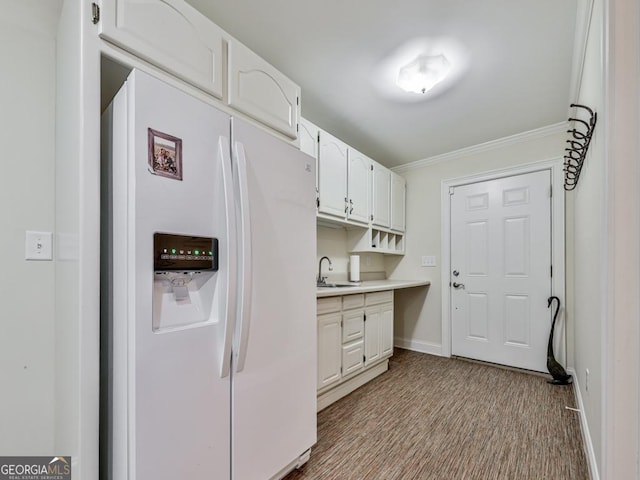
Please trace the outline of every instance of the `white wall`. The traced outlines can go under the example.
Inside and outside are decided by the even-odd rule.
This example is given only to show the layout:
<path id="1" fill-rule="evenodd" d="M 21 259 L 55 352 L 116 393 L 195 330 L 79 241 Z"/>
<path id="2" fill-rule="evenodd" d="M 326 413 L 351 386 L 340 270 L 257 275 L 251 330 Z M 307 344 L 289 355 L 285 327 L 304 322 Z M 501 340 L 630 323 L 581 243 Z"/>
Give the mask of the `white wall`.
<path id="1" fill-rule="evenodd" d="M 341 227 L 335 228 L 326 226 L 318 225 L 317 230 L 317 262 L 324 256 L 329 256 L 333 266 L 333 271 L 329 272 L 327 269 L 328 264 L 323 261 L 323 276 L 327 276 L 331 280 L 342 281 L 346 280 L 349 270 L 349 259 L 350 253 L 347 252 L 347 233 L 346 229 Z M 385 269 L 383 255 L 379 253 L 360 253 L 360 270 L 362 273 L 371 272 L 383 272 Z"/>
<path id="2" fill-rule="evenodd" d="M 443 181 L 479 173 L 561 157 L 564 152 L 566 136 L 563 126 L 554 126 L 482 145 L 429 160 L 418 162 L 394 169 L 407 179 L 406 254 L 400 258 L 385 257 L 386 270 L 391 278 L 427 279 L 431 281 L 430 289 L 408 289 L 396 293 L 395 328 L 396 345 L 440 355 L 442 342 L 441 280 L 441 185 Z M 420 260 L 422 255 L 434 255 L 437 259 L 437 267 L 422 267 Z"/>
<path id="3" fill-rule="evenodd" d="M 601 465 L 602 433 L 602 350 L 601 346 L 606 270 L 603 260 L 604 238 L 606 231 L 605 193 L 604 188 L 606 177 L 605 150 L 603 116 L 604 89 L 603 82 L 604 69 L 603 50 L 603 0 L 595 0 L 587 43 L 578 103 L 586 105 L 600 113 L 600 121 L 597 125 L 581 175 L 576 189 L 567 195 L 568 222 L 567 251 L 568 262 L 567 281 L 571 288 L 573 300 L 569 299 L 567 310 L 568 321 L 573 325 L 573 366 L 577 375 L 576 385 L 580 390 L 596 463 Z M 589 370 L 588 384 L 585 370 Z"/>
<path id="4" fill-rule="evenodd" d="M 0 283 L 0 451 L 2 455 L 54 455 L 54 287 L 54 261 L 24 261 L 25 230 L 54 231 L 55 89 L 55 32 L 61 1 L 23 0 L 6 0 L 2 2 L 3 13 L 0 17 L 0 58 L 3 64 L 0 79 L 0 143 L 2 147 L 2 173 L 0 177 L 0 251 L 4 253 Z"/>

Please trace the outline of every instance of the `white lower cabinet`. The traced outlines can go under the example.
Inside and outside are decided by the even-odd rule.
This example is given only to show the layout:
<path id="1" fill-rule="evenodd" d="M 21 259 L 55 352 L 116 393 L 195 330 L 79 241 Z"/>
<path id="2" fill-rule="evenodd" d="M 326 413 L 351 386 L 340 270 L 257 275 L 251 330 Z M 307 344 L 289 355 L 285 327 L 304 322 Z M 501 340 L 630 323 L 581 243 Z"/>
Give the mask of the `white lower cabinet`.
<path id="1" fill-rule="evenodd" d="M 368 293 L 365 302 L 365 366 L 371 365 L 381 359 L 391 356 L 393 352 L 393 291 L 387 291 Z"/>
<path id="2" fill-rule="evenodd" d="M 363 342 L 362 339 L 342 346 L 342 375 L 348 375 L 362 369 L 364 364 L 363 355 Z"/>
<path id="3" fill-rule="evenodd" d="M 393 290 L 319 298 L 317 302 L 318 326 L 318 406 L 319 410 L 336 401 L 388 369 L 388 358 L 393 354 Z"/>
<path id="4" fill-rule="evenodd" d="M 318 364 L 317 387 L 319 389 L 326 387 L 340 380 L 341 376 L 342 362 L 342 353 L 341 342 L 342 332 L 341 323 L 342 317 L 340 313 L 336 313 L 318 316 Z"/>
<path id="5" fill-rule="evenodd" d="M 365 365 L 370 365 L 376 362 L 381 358 L 380 343 L 380 310 L 377 306 L 373 308 L 368 308 L 365 312 L 366 319 L 365 322 L 365 330 L 366 334 L 365 339 Z"/>
<path id="6" fill-rule="evenodd" d="M 393 328 L 394 324 L 393 305 L 392 303 L 390 304 L 386 304 L 381 307 L 380 339 L 381 357 L 387 357 L 392 356 L 393 352 Z"/>

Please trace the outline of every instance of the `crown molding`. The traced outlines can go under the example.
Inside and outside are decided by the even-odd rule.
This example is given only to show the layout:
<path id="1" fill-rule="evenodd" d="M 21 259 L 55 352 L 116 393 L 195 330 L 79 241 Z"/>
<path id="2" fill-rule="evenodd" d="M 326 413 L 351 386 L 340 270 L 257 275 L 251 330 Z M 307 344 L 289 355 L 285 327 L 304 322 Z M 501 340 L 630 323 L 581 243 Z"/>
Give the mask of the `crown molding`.
<path id="1" fill-rule="evenodd" d="M 406 164 L 391 168 L 391 170 L 397 173 L 402 173 L 444 162 L 454 161 L 472 155 L 490 151 L 502 148 L 524 142 L 537 139 L 564 132 L 567 127 L 567 121 L 558 123 L 532 130 L 490 141 L 473 146 L 438 155 Z"/>

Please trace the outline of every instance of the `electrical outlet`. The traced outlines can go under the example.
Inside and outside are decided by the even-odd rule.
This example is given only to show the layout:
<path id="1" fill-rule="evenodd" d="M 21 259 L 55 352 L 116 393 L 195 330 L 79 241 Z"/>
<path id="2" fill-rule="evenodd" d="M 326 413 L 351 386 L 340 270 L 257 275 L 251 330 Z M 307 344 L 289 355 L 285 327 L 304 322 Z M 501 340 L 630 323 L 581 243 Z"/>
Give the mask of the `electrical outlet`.
<path id="1" fill-rule="evenodd" d="M 588 368 L 586 369 L 585 370 L 585 391 L 588 392 L 589 390 L 589 375 L 590 373 Z"/>
<path id="2" fill-rule="evenodd" d="M 50 232 L 26 231 L 25 242 L 25 260 L 52 260 L 52 233 Z"/>
<path id="3" fill-rule="evenodd" d="M 421 266 L 426 267 L 435 267 L 436 265 L 436 257 L 434 256 L 422 256 L 421 259 Z"/>

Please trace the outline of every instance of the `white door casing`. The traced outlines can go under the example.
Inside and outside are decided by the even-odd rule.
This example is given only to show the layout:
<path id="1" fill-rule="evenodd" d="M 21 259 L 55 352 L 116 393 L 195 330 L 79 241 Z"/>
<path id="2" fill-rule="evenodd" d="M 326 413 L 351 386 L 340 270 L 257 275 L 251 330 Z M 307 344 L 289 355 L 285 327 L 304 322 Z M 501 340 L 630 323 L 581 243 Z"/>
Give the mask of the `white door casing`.
<path id="1" fill-rule="evenodd" d="M 461 187 L 466 185 L 544 170 L 551 176 L 551 182 L 555 187 L 550 206 L 551 215 L 550 220 L 551 228 L 547 236 L 550 240 L 551 250 L 549 260 L 545 260 L 547 276 L 550 275 L 551 264 L 553 264 L 553 276 L 549 280 L 549 286 L 542 296 L 542 301 L 536 300 L 539 312 L 529 314 L 545 320 L 546 335 L 539 334 L 537 342 L 543 344 L 543 353 L 538 355 L 540 359 L 537 367 L 529 365 L 524 367 L 544 371 L 545 348 L 550 325 L 550 312 L 547 308 L 546 299 L 552 294 L 560 297 L 564 302 L 564 195 L 561 187 L 563 175 L 561 158 L 524 166 L 476 175 L 471 177 L 449 180 L 442 183 L 443 226 L 442 269 L 442 354 L 448 356 L 452 354 L 452 337 L 455 308 L 466 308 L 467 301 L 483 303 L 482 290 L 467 298 L 470 287 L 472 291 L 478 286 L 473 282 L 479 279 L 474 277 L 468 286 L 462 278 L 463 272 L 451 263 L 450 253 L 454 258 L 452 241 L 454 228 L 451 224 L 450 214 L 453 207 L 450 203 L 452 199 L 449 192 L 452 187 Z M 555 335 L 555 353 L 560 363 L 565 361 L 563 308 L 561 312 Z M 456 268 L 461 272 L 457 283 L 465 284 L 464 288 L 450 293 L 449 283 L 455 281 L 451 273 Z M 508 228 L 513 233 L 526 222 L 514 217 L 509 219 Z M 510 308 L 517 304 L 520 299 L 523 306 L 527 301 L 511 292 L 508 299 L 511 303 Z M 500 332 L 503 338 L 516 336 L 517 331 L 512 330 L 516 324 L 511 324 L 508 332 Z M 521 352 L 529 347 L 509 345 Z M 479 223 L 471 227 L 479 231 L 483 228 Z M 516 192 L 507 192 L 505 196 L 513 198 Z M 514 252 L 501 252 L 501 256 L 514 254 Z M 474 244 L 475 249 L 482 248 L 482 245 Z M 474 343 L 482 343 L 482 340 L 476 339 Z M 497 361 L 494 357 L 486 361 Z M 547 187 L 547 199 L 550 192 Z M 523 280 L 516 276 L 514 280 Z M 459 293 L 457 301 L 454 295 Z M 504 304 L 500 310 L 504 312 Z M 504 264 L 503 258 L 499 263 Z"/>

